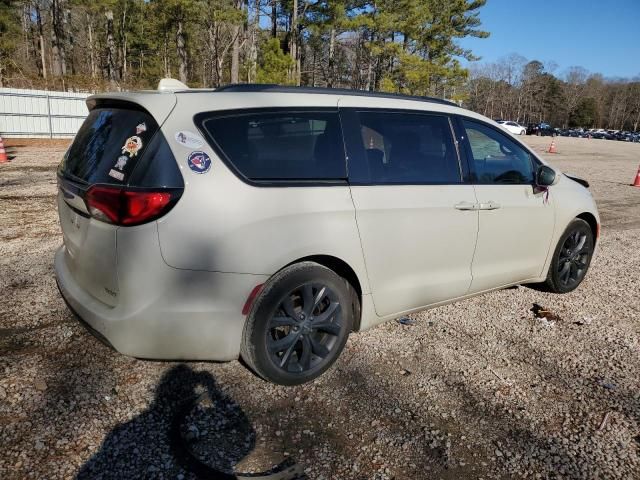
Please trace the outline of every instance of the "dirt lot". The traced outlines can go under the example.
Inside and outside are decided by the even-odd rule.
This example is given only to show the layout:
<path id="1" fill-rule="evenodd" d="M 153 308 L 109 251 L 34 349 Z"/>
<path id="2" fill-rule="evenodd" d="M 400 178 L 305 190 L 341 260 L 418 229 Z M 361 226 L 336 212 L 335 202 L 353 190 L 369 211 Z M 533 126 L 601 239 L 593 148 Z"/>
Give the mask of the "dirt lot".
<path id="1" fill-rule="evenodd" d="M 558 155 L 544 155 L 563 170 L 588 178 L 602 214 L 603 232 L 599 253 L 584 284 L 570 295 L 556 296 L 520 286 L 413 316 L 415 325 L 402 325 L 395 321 L 351 337 L 341 358 L 330 371 L 314 383 L 294 388 L 275 387 L 259 380 L 237 362 L 180 364 L 140 361 L 113 352 L 89 335 L 73 318 L 56 291 L 51 258 L 61 241 L 55 208 L 55 167 L 65 148 L 64 143 L 18 142 L 18 158 L 0 168 L 0 478 L 196 478 L 223 478 L 211 469 L 262 472 L 290 458 L 312 479 L 521 478 L 640 478 L 640 189 L 629 187 L 640 161 L 640 145 L 601 140 L 562 138 L 557 140 Z M 550 322 L 534 318 L 530 310 L 535 301 L 554 311 L 561 319 Z M 538 151 L 547 150 L 549 138 L 527 138 Z"/>

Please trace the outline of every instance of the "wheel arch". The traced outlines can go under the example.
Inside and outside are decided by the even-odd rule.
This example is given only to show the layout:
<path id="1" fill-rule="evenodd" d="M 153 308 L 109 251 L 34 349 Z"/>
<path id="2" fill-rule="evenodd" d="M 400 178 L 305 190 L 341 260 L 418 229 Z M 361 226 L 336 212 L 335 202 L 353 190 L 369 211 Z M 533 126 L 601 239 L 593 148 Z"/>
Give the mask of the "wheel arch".
<path id="1" fill-rule="evenodd" d="M 575 217 L 581 219 L 588 223 L 591 229 L 593 236 L 594 241 L 594 245 L 598 241 L 599 235 L 599 226 L 598 222 L 596 218 L 592 213 L 588 212 L 583 212 Z"/>
<path id="2" fill-rule="evenodd" d="M 357 310 L 354 320 L 353 331 L 357 331 L 360 329 L 361 319 L 362 291 L 362 285 L 354 269 L 345 261 L 337 257 L 330 255 L 313 255 L 297 259 L 284 266 L 284 268 L 297 263 L 308 261 L 317 263 L 333 271 L 337 274 L 345 279 L 349 283 L 356 293 L 359 304 Z"/>

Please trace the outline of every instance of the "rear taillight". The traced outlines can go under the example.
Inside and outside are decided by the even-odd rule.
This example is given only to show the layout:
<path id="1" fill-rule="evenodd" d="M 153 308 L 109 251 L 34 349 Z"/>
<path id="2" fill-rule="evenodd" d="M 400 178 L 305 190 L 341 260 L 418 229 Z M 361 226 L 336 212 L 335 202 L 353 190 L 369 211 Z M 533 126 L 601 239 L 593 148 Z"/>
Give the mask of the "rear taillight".
<path id="1" fill-rule="evenodd" d="M 179 198 L 182 191 L 175 189 L 169 189 L 139 190 L 97 185 L 90 187 L 85 196 L 85 203 L 90 214 L 93 218 L 116 225 L 129 226 L 137 225 L 155 220 L 170 210 Z"/>
<path id="2" fill-rule="evenodd" d="M 122 224 L 126 225 L 137 224 L 152 220 L 156 218 L 164 212 L 166 207 L 170 204 L 172 198 L 170 192 L 142 192 L 122 191 L 122 198 L 124 199 L 125 213 L 122 219 Z"/>

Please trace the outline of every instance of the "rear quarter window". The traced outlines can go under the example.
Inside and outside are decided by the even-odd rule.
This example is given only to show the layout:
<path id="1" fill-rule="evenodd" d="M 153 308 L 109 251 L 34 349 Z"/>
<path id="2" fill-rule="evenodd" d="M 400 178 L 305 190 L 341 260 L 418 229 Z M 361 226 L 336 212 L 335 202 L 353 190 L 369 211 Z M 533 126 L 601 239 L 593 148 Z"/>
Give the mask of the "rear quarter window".
<path id="1" fill-rule="evenodd" d="M 252 181 L 341 180 L 346 179 L 346 167 L 344 149 L 339 120 L 337 112 L 307 111 L 302 112 L 278 111 L 261 111 L 257 112 L 217 113 L 207 113 L 196 116 L 196 121 L 210 144 L 227 163 L 242 176 Z"/>

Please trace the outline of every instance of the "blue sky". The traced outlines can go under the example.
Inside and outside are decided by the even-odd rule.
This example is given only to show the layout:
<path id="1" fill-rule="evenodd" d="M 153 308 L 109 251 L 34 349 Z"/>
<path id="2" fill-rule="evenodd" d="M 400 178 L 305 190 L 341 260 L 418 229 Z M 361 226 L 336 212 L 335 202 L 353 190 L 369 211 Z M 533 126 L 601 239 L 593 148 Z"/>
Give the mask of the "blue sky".
<path id="1" fill-rule="evenodd" d="M 511 53 L 518 53 L 529 60 L 552 61 L 558 65 L 555 74 L 561 74 L 568 67 L 576 65 L 581 66 L 594 73 L 601 73 L 606 77 L 640 77 L 640 0 L 615 0 L 609 1 L 591 0 L 489 0 L 479 11 L 483 29 L 491 33 L 490 37 L 485 39 L 468 38 L 460 40 L 460 45 L 471 50 L 475 55 L 483 57 L 481 62 L 492 62 Z"/>

